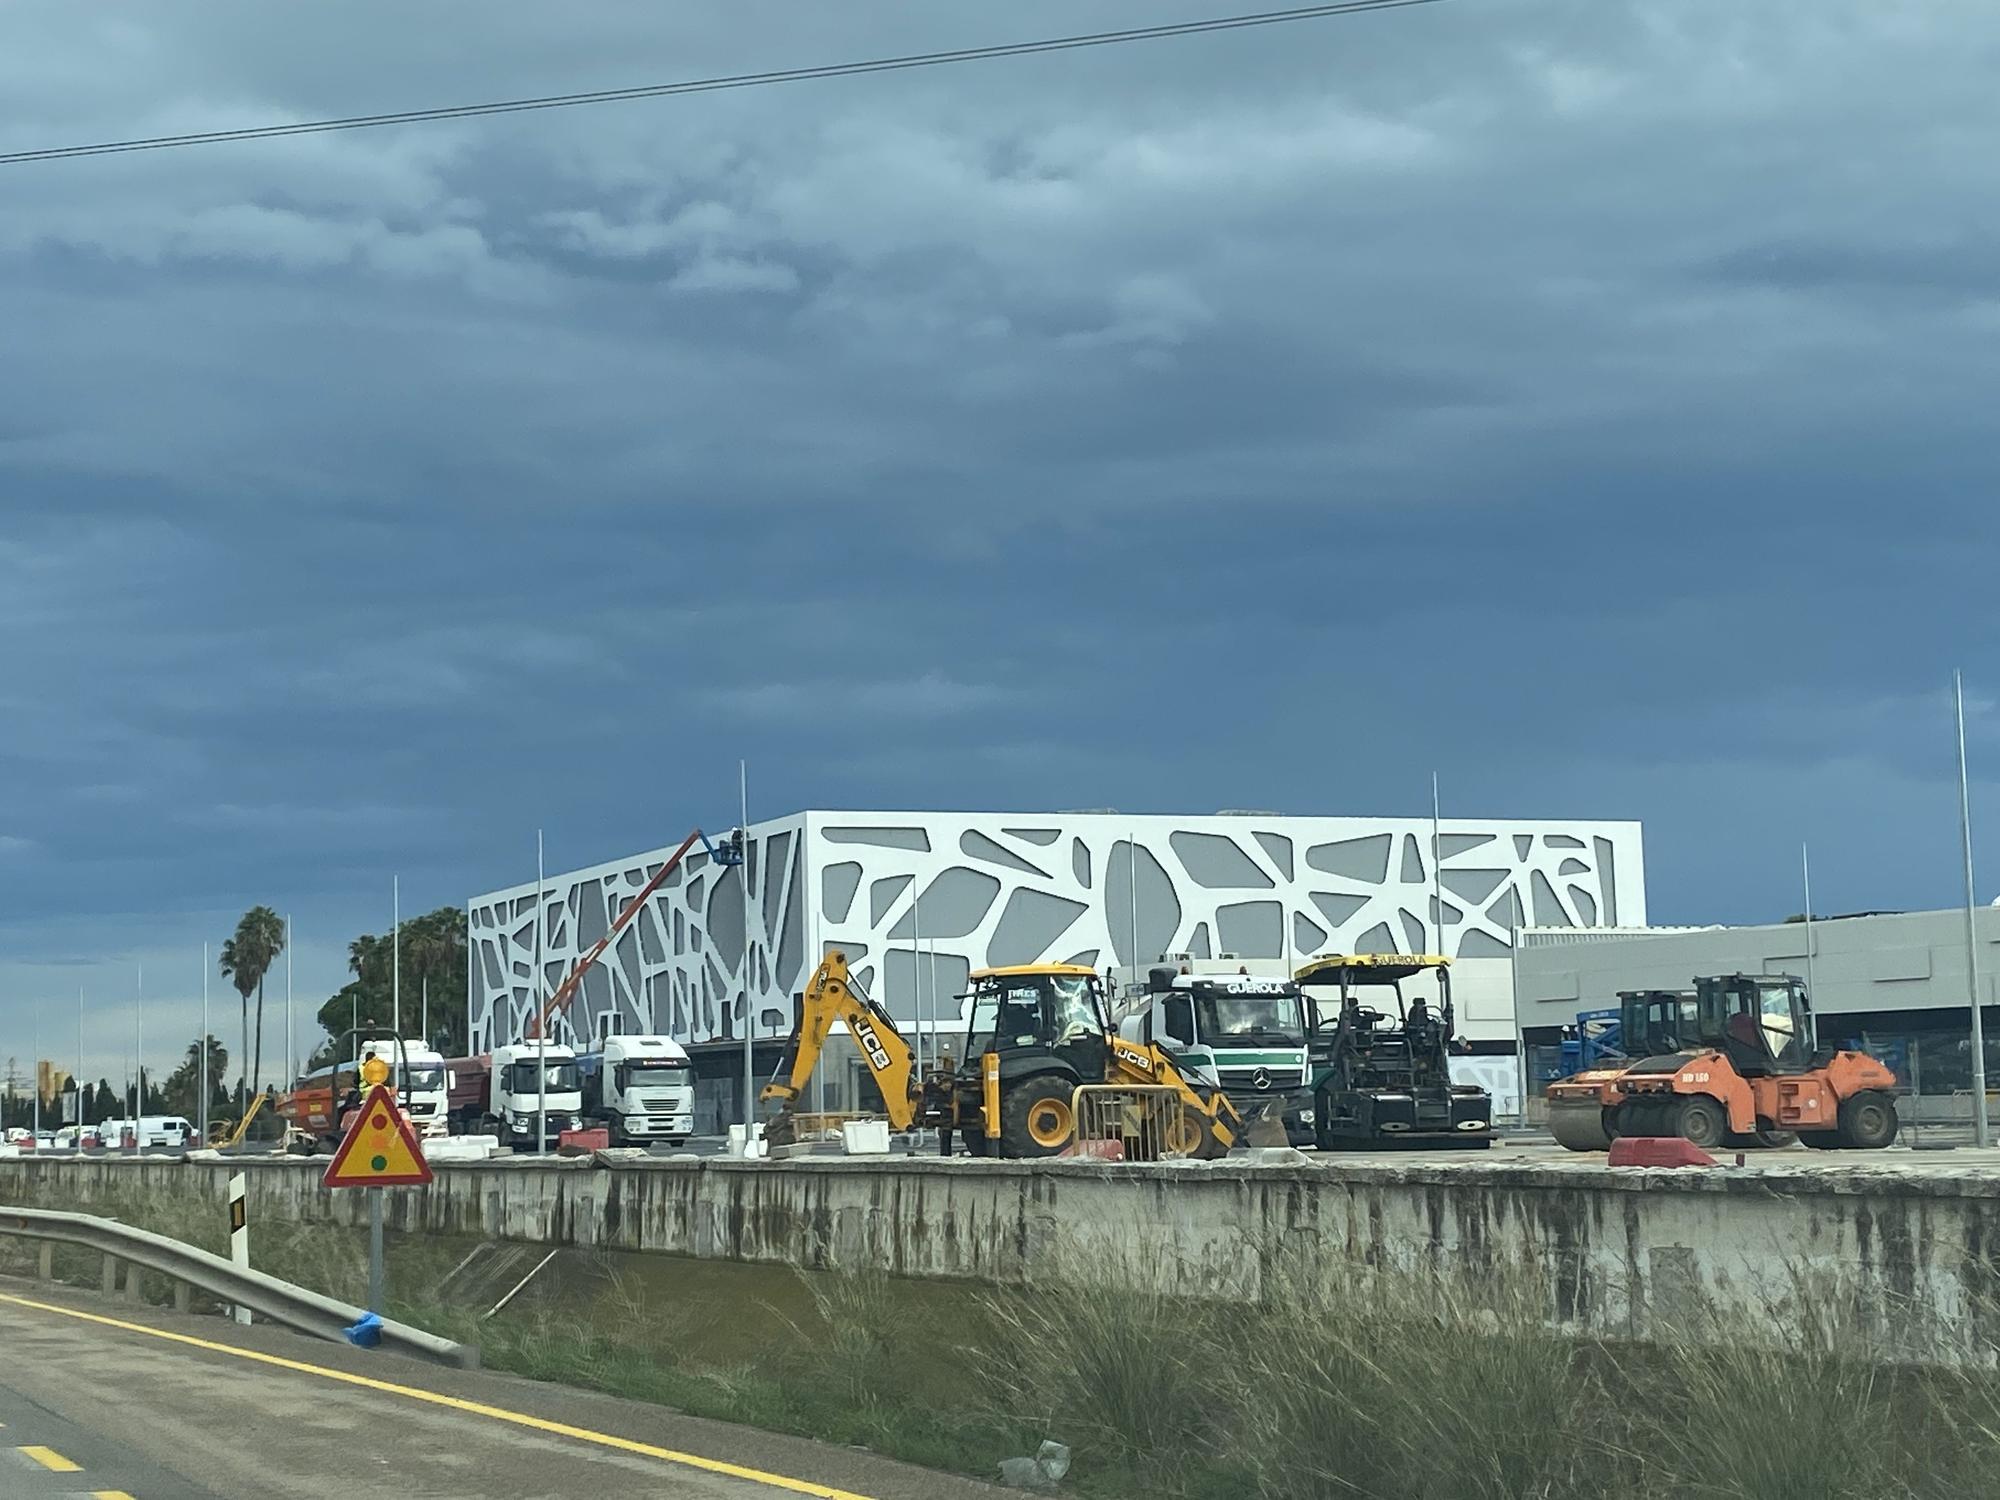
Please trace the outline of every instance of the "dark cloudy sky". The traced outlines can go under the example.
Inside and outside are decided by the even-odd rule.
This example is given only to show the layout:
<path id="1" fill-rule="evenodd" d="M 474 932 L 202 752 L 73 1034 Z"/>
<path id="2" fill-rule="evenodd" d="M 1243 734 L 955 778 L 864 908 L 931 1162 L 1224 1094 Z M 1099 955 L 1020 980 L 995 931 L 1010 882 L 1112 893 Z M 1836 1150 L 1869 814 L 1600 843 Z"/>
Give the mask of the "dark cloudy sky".
<path id="1" fill-rule="evenodd" d="M 2000 8 L 1965 0 L 1457 0 L 1418 9 L 1014 61 L 590 109 L 0 169 L 0 1054 L 27 1054 L 28 1004 L 91 986 L 93 1066 L 116 1067 L 138 961 L 168 1050 L 189 1035 L 200 949 L 255 900 L 296 915 L 300 995 L 328 994 L 354 932 L 386 923 L 392 872 L 414 911 L 529 876 L 538 824 L 558 869 L 732 822 L 737 758 L 751 761 L 753 814 L 827 805 L 1412 812 L 1441 773 L 1448 813 L 1643 818 L 1655 920 L 1751 920 L 1795 911 L 1799 841 L 1811 841 L 1821 908 L 1941 905 L 1957 898 L 1949 670 L 1972 674 L 1976 796 L 1997 807 L 1994 627 Z M 0 2 L 0 150 L 742 72 L 1225 13 L 1227 4 L 904 0 L 534 3 Z"/>

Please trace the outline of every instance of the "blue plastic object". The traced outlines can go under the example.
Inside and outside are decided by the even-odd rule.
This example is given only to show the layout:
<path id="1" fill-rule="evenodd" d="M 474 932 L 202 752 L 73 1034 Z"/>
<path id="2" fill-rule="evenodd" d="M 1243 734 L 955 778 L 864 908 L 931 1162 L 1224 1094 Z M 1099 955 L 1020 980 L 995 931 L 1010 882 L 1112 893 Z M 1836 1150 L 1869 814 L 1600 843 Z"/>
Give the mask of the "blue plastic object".
<path id="1" fill-rule="evenodd" d="M 355 1323 L 344 1330 L 348 1341 L 358 1347 L 373 1348 L 378 1346 L 381 1336 L 382 1320 L 375 1313 L 367 1312 Z"/>

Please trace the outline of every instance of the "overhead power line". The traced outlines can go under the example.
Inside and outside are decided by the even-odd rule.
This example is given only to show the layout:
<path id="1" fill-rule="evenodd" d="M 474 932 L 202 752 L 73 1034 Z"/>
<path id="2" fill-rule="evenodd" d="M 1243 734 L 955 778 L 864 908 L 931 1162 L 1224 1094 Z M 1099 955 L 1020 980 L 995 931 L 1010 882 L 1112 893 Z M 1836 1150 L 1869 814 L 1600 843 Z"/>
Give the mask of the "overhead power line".
<path id="1" fill-rule="evenodd" d="M 217 144 L 648 99 L 1026 56 L 1151 40 L 1207 34 L 1358 13 L 1440 3 L 1436 0 L 1346 0 L 1335 3 L 1039 40 L 641 86 L 473 104 L 0 153 L 0 165 Z"/>

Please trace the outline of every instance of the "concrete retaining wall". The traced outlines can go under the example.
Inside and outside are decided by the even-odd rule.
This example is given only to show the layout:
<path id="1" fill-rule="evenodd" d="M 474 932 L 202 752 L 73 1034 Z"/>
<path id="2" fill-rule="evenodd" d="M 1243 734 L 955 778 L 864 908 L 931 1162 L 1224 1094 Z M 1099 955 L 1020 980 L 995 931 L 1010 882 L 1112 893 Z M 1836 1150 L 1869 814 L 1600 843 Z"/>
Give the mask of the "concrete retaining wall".
<path id="1" fill-rule="evenodd" d="M 1107 1283 L 1136 1273 L 1158 1288 L 1197 1295 L 1258 1296 L 1304 1280 L 1428 1272 L 1466 1281 L 1494 1271 L 1528 1277 L 1561 1322 L 1637 1338 L 1707 1307 L 1748 1332 L 1797 1316 L 1803 1301 L 1845 1308 L 1881 1350 L 1921 1358 L 1985 1358 L 2000 1341 L 2000 1181 L 1984 1175 L 1871 1166 L 1614 1172 L 1603 1167 L 1402 1163 L 1113 1165 L 952 1160 L 598 1160 L 441 1165 L 432 1187 L 389 1192 L 389 1223 L 402 1230 L 465 1233 L 534 1242 L 1014 1284 Z M 221 1207 L 228 1174 L 247 1174 L 251 1219 L 364 1223 L 364 1195 L 323 1191 L 318 1162 L 41 1160 L 0 1162 L 0 1200 L 113 1211 L 143 1195 L 184 1202 L 191 1186 Z"/>

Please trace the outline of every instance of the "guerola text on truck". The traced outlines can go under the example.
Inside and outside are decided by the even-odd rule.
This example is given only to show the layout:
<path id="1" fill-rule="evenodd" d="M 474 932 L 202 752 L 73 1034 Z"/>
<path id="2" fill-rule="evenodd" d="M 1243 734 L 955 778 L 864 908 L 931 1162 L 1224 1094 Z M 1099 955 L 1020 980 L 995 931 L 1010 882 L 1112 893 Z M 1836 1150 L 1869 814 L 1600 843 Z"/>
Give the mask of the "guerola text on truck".
<path id="1" fill-rule="evenodd" d="M 1177 953 L 1146 969 L 1142 986 L 1127 985 L 1119 1023 L 1120 1034 L 1131 1040 L 1164 1045 L 1185 1065 L 1210 1072 L 1243 1116 L 1281 1119 L 1290 1144 L 1311 1144 L 1314 1136 L 1306 997 L 1280 965 L 1240 959 L 1203 959 Z"/>
<path id="2" fill-rule="evenodd" d="M 643 1145 L 658 1141 L 678 1146 L 693 1136 L 694 1086 L 691 1059 L 682 1044 L 668 1037 L 645 1035 L 611 1035 L 576 1056 L 585 1122 L 608 1128 L 613 1145 Z"/>
<path id="3" fill-rule="evenodd" d="M 575 1051 L 567 1045 L 553 1042 L 524 1042 L 495 1047 L 490 1054 L 447 1060 L 450 1124 L 454 1134 L 493 1134 L 515 1150 L 551 1150 L 563 1132 L 579 1127 L 583 1104 Z M 545 1104 L 547 1134 L 537 1143 L 537 1125 Z"/>

